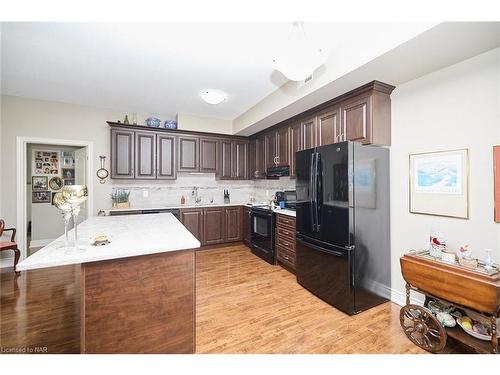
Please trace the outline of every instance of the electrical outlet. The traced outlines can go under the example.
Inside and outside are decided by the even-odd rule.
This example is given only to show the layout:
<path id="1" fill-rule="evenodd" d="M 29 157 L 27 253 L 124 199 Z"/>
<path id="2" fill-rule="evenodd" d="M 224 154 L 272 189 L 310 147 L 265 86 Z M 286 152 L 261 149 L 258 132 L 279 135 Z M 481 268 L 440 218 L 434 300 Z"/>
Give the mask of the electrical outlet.
<path id="1" fill-rule="evenodd" d="M 145 189 L 143 191 L 143 196 L 144 198 L 148 198 L 149 194 L 149 191 Z"/>

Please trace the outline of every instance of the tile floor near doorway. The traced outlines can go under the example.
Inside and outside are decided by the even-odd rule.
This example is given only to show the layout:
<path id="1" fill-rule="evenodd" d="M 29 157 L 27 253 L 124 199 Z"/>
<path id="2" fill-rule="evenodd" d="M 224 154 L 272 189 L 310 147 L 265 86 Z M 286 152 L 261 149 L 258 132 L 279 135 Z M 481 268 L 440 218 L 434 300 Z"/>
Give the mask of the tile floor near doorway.
<path id="1" fill-rule="evenodd" d="M 255 256 L 242 244 L 222 248 L 198 251 L 196 255 L 197 280 L 196 353 L 426 353 L 406 339 L 399 325 L 399 306 L 389 302 L 353 317 L 349 317 L 320 300 L 298 285 L 293 274 L 279 267 L 271 266 Z M 1 327 L 0 346 L 4 348 L 15 347 L 46 347 L 49 353 L 78 353 L 80 336 L 79 317 L 80 312 L 79 273 L 78 265 L 24 272 L 16 280 L 11 269 L 1 269 Z M 449 347 L 446 352 L 457 352 L 460 348 Z"/>

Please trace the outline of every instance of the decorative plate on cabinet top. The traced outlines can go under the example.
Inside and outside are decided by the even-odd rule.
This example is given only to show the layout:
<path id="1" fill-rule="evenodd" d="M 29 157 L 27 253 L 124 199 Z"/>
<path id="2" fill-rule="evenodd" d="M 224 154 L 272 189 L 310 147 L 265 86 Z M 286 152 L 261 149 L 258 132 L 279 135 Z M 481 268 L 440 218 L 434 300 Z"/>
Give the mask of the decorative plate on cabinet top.
<path id="1" fill-rule="evenodd" d="M 149 127 L 155 128 L 159 128 L 161 124 L 161 120 L 157 118 L 153 117 L 150 117 L 146 119 L 146 125 Z"/>

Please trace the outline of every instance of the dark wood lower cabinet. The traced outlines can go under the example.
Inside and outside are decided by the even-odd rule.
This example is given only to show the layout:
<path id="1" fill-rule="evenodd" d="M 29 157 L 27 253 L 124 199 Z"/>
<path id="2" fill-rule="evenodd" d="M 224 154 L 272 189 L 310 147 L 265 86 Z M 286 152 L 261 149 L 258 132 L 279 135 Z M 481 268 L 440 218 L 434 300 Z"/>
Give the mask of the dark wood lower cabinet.
<path id="1" fill-rule="evenodd" d="M 202 213 L 203 217 L 203 238 L 202 245 L 212 245 L 221 243 L 225 242 L 225 235 L 224 231 L 225 221 L 225 211 L 224 207 L 216 207 L 212 208 L 204 208 Z"/>
<path id="2" fill-rule="evenodd" d="M 181 221 L 184 226 L 201 242 L 202 246 L 212 245 L 243 240 L 242 218 L 243 210 L 243 206 L 215 206 L 217 207 L 191 208 L 181 209 Z"/>
<path id="3" fill-rule="evenodd" d="M 242 219 L 242 223 L 243 239 L 246 245 L 250 247 L 251 239 L 251 219 L 250 215 L 251 209 L 248 207 L 243 207 Z"/>
<path id="4" fill-rule="evenodd" d="M 276 250 L 276 256 L 279 264 L 284 265 L 288 269 L 294 272 L 296 263 L 296 243 L 295 239 L 296 229 L 296 222 L 295 217 L 288 216 L 283 214 L 277 214 L 276 225 L 276 240 L 275 244 Z"/>
<path id="5" fill-rule="evenodd" d="M 242 224 L 241 226 L 242 206 L 235 206 L 231 207 L 225 207 L 226 221 L 225 227 L 226 233 L 225 238 L 225 242 L 240 241 L 242 240 Z"/>
<path id="6" fill-rule="evenodd" d="M 203 213 L 202 209 L 181 209 L 181 223 L 203 244 Z"/>

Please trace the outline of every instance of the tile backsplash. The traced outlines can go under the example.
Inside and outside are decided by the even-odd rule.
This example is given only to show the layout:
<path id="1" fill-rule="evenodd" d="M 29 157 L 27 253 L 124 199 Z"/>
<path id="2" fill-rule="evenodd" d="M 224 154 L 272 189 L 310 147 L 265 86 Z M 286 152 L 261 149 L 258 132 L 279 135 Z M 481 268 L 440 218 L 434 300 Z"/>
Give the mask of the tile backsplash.
<path id="1" fill-rule="evenodd" d="M 193 188 L 198 186 L 198 195 L 201 199 L 201 204 L 214 203 L 219 204 L 223 203 L 223 193 L 224 189 L 228 189 L 230 195 L 231 203 L 249 203 L 254 197 L 254 201 L 258 203 L 271 200 L 276 191 L 285 190 L 295 190 L 295 180 L 285 177 L 276 180 L 236 181 L 217 180 L 214 174 L 202 174 L 178 173 L 177 180 L 169 181 L 149 181 L 139 182 L 135 181 L 115 183 L 113 185 L 113 190 L 118 189 L 124 189 L 130 191 L 130 199 L 131 207 L 141 207 L 141 208 L 179 205 L 181 200 L 181 196 L 186 197 L 186 204 L 194 204 Z"/>

